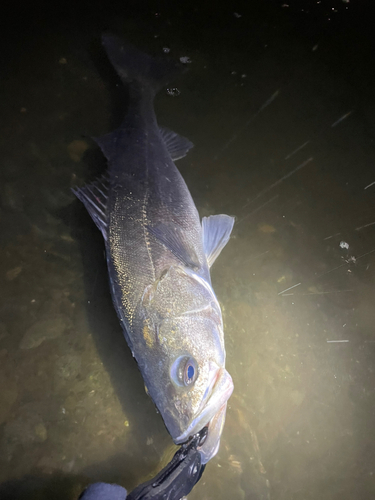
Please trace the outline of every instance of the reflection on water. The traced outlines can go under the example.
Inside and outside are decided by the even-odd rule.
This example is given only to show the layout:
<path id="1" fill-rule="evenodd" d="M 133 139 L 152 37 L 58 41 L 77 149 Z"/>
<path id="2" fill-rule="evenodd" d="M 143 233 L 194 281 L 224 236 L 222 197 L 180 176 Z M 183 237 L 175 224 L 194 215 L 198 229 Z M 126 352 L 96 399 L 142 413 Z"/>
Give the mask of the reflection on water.
<path id="1" fill-rule="evenodd" d="M 213 11 L 201 5 L 188 11 L 154 9 L 150 3 L 140 12 L 135 6 L 116 14 L 89 7 L 84 30 L 80 24 L 80 9 L 67 9 L 61 20 L 38 11 L 40 24 L 12 34 L 4 45 L 2 92 L 0 211 L 0 498 L 76 498 L 86 483 L 100 480 L 118 482 L 130 489 L 166 464 L 175 449 L 154 406 L 144 392 L 142 379 L 124 341 L 109 295 L 101 236 L 71 193 L 69 187 L 86 182 L 103 169 L 103 160 L 87 137 L 108 132 L 121 115 L 127 101 L 94 42 L 103 29 L 116 29 L 136 45 L 155 54 L 168 47 L 173 58 L 190 57 L 190 72 L 172 85 L 180 91 L 159 94 L 156 105 L 160 122 L 190 138 L 197 147 L 178 163 L 202 215 L 225 213 L 237 216 L 233 238 L 213 268 L 213 283 L 224 313 L 228 369 L 235 383 L 219 454 L 208 466 L 191 499 L 336 499 L 371 498 L 374 494 L 375 453 L 373 427 L 375 397 L 374 350 L 374 271 L 375 267 L 373 141 L 374 123 L 373 70 L 367 57 L 365 18 L 349 2 L 332 2 L 331 13 L 308 2 L 290 2 L 289 6 L 271 2 L 268 8 L 232 11 L 224 7 Z"/>

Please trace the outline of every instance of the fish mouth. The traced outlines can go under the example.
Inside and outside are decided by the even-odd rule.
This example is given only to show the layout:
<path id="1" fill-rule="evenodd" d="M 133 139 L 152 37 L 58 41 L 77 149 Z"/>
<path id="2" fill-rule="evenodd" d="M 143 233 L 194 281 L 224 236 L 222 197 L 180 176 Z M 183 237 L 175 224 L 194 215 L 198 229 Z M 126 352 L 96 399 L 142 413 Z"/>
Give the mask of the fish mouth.
<path id="1" fill-rule="evenodd" d="M 215 456 L 219 449 L 220 443 L 221 434 L 224 426 L 227 406 L 227 401 L 219 410 L 211 420 L 208 424 L 208 432 L 207 436 L 202 445 L 198 449 L 201 455 L 201 463 L 205 464 Z"/>
<path id="2" fill-rule="evenodd" d="M 233 382 L 231 377 L 225 368 L 221 368 L 214 363 L 210 368 L 210 378 L 206 397 L 203 401 L 197 415 L 186 430 L 174 440 L 177 445 L 185 442 L 192 436 L 208 425 L 208 435 L 202 446 L 199 450 L 202 458 L 202 463 L 207 463 L 218 451 L 222 430 L 224 425 L 227 402 L 233 391 Z"/>

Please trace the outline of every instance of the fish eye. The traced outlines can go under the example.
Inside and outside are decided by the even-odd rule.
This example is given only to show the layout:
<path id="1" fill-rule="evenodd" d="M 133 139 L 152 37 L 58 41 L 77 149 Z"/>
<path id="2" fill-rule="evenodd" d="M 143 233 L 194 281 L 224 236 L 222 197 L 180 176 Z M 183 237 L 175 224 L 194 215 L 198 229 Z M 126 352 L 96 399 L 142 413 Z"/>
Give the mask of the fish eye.
<path id="1" fill-rule="evenodd" d="M 195 368 L 191 361 L 188 361 L 185 367 L 184 376 L 184 381 L 185 385 L 191 385 L 195 380 L 194 375 L 195 377 Z"/>
<path id="2" fill-rule="evenodd" d="M 192 386 L 195 382 L 198 376 L 198 366 L 196 361 L 193 357 L 189 356 L 181 356 L 175 360 L 171 368 L 171 377 L 174 382 L 178 385 L 187 387 Z"/>

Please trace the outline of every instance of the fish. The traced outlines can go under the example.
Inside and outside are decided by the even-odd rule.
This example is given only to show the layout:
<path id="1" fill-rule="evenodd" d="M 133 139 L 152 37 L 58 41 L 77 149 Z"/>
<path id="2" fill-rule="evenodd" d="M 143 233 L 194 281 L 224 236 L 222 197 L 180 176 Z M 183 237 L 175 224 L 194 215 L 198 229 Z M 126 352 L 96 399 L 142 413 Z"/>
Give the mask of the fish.
<path id="1" fill-rule="evenodd" d="M 154 108 L 154 99 L 157 93 L 182 71 L 182 65 L 177 61 L 153 58 L 111 34 L 102 35 L 102 43 L 110 61 L 129 92 L 129 102 L 126 115 L 119 128 L 101 137 L 95 139 L 107 160 L 107 170 L 101 177 L 82 187 L 73 190 L 78 199 L 82 201 L 104 238 L 111 294 L 126 339 L 143 377 L 146 391 L 152 399 L 176 445 L 184 443 L 205 427 L 209 427 L 207 437 L 199 450 L 203 465 L 212 459 L 218 451 L 226 414 L 227 402 L 233 391 L 233 381 L 225 366 L 225 350 L 222 311 L 211 284 L 210 269 L 230 238 L 235 218 L 224 214 L 200 218 L 189 190 L 174 162 L 186 155 L 193 145 L 187 138 L 158 125 Z"/>

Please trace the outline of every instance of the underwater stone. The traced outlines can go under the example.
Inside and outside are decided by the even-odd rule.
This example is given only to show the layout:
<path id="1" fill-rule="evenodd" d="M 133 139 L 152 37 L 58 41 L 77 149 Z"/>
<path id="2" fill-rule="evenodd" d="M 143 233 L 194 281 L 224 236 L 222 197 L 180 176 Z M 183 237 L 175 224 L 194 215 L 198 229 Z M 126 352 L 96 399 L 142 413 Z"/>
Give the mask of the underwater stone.
<path id="1" fill-rule="evenodd" d="M 41 320 L 33 324 L 26 332 L 20 344 L 20 349 L 29 349 L 37 347 L 46 340 L 54 339 L 60 337 L 71 324 L 69 318 L 64 315 L 59 315 L 54 318 Z"/>

